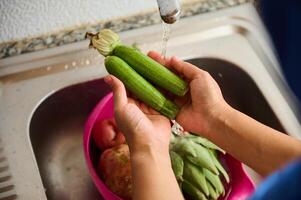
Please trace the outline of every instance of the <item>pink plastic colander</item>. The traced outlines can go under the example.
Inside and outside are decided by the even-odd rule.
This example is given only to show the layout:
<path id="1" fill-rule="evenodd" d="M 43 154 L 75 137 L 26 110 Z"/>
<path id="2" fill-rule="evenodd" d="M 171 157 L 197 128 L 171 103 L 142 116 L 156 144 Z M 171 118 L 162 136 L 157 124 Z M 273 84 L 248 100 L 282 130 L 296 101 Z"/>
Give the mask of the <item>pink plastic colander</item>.
<path id="1" fill-rule="evenodd" d="M 107 95 L 99 102 L 90 115 L 87 120 L 84 129 L 84 136 L 83 140 L 84 154 L 88 168 L 89 172 L 96 187 L 101 194 L 105 200 L 121 200 L 121 198 L 111 192 L 100 178 L 97 173 L 96 169 L 97 169 L 96 165 L 99 155 L 95 157 L 96 149 L 91 148 L 91 141 L 92 139 L 91 134 L 93 127 L 96 122 L 111 118 L 114 116 L 113 109 L 113 98 L 112 93 Z M 229 155 L 227 154 L 225 155 L 221 155 L 221 160 L 225 167 L 230 177 L 230 183 L 227 187 L 226 185 L 227 195 L 219 199 L 221 200 L 242 200 L 247 199 L 254 190 L 255 186 L 254 184 L 243 168 L 242 163 L 238 161 Z"/>

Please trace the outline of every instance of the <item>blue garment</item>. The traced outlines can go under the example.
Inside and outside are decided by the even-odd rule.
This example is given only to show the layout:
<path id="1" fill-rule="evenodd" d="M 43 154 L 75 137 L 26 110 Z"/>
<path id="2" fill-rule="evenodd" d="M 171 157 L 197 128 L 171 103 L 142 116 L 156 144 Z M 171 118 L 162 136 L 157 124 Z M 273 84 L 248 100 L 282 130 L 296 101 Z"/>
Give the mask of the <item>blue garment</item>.
<path id="1" fill-rule="evenodd" d="M 301 100 L 301 0 L 260 0 L 261 9 L 261 13 L 264 21 L 269 31 L 273 41 L 278 53 L 284 74 L 289 85 L 295 94 L 299 99 L 299 103 Z"/>
<path id="2" fill-rule="evenodd" d="M 285 77 L 289 85 L 297 97 L 301 102 L 301 0 L 262 0 L 260 2 L 263 19 L 269 31 L 277 51 Z M 267 178 L 256 190 L 250 200 L 301 200 L 301 160 L 291 164 Z"/>
<path id="3" fill-rule="evenodd" d="M 267 178 L 256 190 L 254 194 L 250 199 L 251 200 L 301 200 L 301 160 L 299 161 L 291 164 L 285 168 L 281 170 L 276 172 Z"/>

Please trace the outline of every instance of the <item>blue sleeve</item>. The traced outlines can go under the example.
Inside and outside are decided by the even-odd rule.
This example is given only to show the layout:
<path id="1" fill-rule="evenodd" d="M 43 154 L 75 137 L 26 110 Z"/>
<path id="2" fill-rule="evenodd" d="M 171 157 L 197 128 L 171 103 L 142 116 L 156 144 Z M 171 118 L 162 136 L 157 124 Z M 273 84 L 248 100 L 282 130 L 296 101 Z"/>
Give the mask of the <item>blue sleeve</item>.
<path id="1" fill-rule="evenodd" d="M 276 172 L 270 176 L 258 187 L 253 195 L 249 200 L 301 200 L 301 159 L 300 161 L 292 163 L 285 168 L 281 170 Z"/>

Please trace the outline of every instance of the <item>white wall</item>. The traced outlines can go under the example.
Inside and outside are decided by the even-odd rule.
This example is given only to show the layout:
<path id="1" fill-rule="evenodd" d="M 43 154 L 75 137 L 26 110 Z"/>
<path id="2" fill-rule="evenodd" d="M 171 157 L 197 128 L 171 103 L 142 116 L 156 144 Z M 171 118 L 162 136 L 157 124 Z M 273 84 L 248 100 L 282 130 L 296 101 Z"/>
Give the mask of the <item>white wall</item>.
<path id="1" fill-rule="evenodd" d="M 105 20 L 107 19 L 135 14 L 157 8 L 156 0 L 0 0 L 0 42 L 12 40 L 16 40 L 48 33 L 88 23 L 92 23 L 101 20 Z"/>

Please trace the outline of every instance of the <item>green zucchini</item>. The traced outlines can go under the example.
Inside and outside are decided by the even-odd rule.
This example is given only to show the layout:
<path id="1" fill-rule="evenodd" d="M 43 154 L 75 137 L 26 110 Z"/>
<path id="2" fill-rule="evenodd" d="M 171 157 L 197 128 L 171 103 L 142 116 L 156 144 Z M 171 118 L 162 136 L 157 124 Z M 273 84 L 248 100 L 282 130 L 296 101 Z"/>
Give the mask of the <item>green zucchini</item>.
<path id="1" fill-rule="evenodd" d="M 123 82 L 126 88 L 136 96 L 143 102 L 147 105 L 151 107 L 162 114 L 171 119 L 175 118 L 179 110 L 179 108 L 172 102 L 164 97 L 164 95 L 157 90 L 153 85 L 148 82 L 134 70 L 123 60 L 115 56 L 107 56 L 105 59 L 105 65 L 107 72 L 115 76 Z"/>
<path id="2" fill-rule="evenodd" d="M 168 69 L 149 57 L 134 48 L 123 45 L 121 43 L 118 35 L 112 31 L 108 29 L 104 29 L 96 34 L 87 33 L 87 36 L 89 36 L 91 41 L 90 45 L 98 50 L 102 55 L 106 56 L 113 55 L 118 57 L 125 61 L 128 64 L 138 73 L 153 84 L 162 88 L 178 96 L 184 96 L 188 90 L 188 85 L 185 81 Z"/>
<path id="3" fill-rule="evenodd" d="M 188 90 L 187 83 L 172 72 L 168 69 L 149 57 L 145 55 L 136 49 L 134 48 L 122 45 L 117 45 L 114 49 L 112 54 L 122 59 L 126 62 L 136 71 L 149 81 L 154 84 L 178 96 L 184 96 Z"/>

